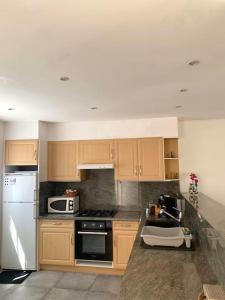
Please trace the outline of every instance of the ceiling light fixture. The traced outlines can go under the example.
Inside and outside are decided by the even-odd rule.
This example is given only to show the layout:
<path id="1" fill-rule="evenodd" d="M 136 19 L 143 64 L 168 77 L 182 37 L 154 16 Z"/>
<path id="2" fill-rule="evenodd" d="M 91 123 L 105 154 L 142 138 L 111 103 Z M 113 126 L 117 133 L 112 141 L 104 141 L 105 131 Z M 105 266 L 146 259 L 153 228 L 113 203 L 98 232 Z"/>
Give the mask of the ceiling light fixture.
<path id="1" fill-rule="evenodd" d="M 99 108 L 97 106 L 93 106 L 92 108 L 91 106 L 91 110 L 97 110 Z"/>
<path id="2" fill-rule="evenodd" d="M 180 89 L 179 92 L 183 93 L 188 91 L 188 89 L 183 88 L 185 89 Z"/>
<path id="3" fill-rule="evenodd" d="M 59 80 L 64 81 L 69 81 L 70 79 L 70 78 L 66 76 L 63 76 L 59 78 L 61 79 Z"/>
<path id="4" fill-rule="evenodd" d="M 188 65 L 191 66 L 195 66 L 201 63 L 200 62 L 199 60 L 193 60 L 189 62 Z"/>
<path id="5" fill-rule="evenodd" d="M 15 109 L 11 107 L 7 109 L 9 110 L 7 111 L 14 111 Z"/>

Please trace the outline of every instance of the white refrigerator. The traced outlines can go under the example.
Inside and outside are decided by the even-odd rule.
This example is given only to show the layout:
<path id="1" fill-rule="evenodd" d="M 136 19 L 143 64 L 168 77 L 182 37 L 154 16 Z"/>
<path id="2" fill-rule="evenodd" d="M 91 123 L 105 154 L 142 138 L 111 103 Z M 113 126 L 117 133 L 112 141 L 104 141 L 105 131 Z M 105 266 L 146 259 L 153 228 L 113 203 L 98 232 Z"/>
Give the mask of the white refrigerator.
<path id="1" fill-rule="evenodd" d="M 37 173 L 33 172 L 25 172 L 21 173 L 10 173 L 4 175 L 3 190 L 3 204 L 2 215 L 3 219 L 2 228 L 2 254 L 1 265 L 3 269 L 33 270 L 37 270 L 37 211 L 38 207 L 37 194 Z"/>

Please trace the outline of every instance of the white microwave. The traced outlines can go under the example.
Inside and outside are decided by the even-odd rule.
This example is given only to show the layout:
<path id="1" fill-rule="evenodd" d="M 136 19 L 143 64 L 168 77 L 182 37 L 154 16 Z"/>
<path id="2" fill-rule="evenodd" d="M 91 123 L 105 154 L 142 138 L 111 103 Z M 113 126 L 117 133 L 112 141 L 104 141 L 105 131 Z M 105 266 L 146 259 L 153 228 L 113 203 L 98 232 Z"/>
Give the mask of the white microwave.
<path id="1" fill-rule="evenodd" d="M 54 196 L 56 197 L 52 197 L 48 198 L 48 213 L 67 213 L 71 214 L 76 212 L 79 211 L 79 196 L 72 197 L 60 196 Z"/>

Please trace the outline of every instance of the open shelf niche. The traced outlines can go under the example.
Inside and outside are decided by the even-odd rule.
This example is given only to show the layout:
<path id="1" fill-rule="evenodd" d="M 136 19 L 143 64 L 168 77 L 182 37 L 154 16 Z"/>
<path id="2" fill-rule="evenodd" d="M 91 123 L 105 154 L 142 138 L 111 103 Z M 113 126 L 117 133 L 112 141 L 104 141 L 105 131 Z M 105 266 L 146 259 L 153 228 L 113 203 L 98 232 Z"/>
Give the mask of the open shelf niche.
<path id="1" fill-rule="evenodd" d="M 179 180 L 179 161 L 178 142 L 178 138 L 165 138 L 164 141 L 164 155 L 165 175 L 165 180 L 169 180 L 167 181 L 174 180 Z"/>

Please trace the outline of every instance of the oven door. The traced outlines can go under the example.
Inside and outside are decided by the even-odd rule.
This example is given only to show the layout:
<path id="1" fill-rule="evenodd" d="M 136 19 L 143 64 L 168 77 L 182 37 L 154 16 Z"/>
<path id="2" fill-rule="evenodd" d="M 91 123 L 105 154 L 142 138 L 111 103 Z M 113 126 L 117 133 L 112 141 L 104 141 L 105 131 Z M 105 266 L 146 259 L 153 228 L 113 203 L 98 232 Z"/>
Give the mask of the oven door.
<path id="1" fill-rule="evenodd" d="M 76 233 L 76 237 L 75 258 L 78 259 L 89 260 L 108 261 L 112 261 L 112 230 L 98 231 L 91 231 L 77 230 Z"/>

